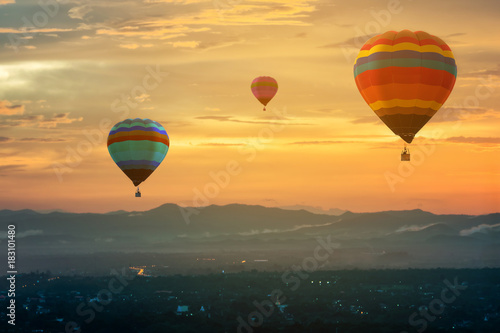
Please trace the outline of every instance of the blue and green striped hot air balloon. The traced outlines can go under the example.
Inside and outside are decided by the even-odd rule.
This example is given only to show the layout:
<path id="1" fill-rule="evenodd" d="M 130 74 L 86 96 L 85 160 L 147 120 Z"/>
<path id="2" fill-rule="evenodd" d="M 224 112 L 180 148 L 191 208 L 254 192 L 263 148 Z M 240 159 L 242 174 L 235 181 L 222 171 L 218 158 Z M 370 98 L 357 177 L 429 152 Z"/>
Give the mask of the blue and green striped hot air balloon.
<path id="1" fill-rule="evenodd" d="M 165 158 L 169 148 L 169 137 L 164 127 L 157 122 L 149 119 L 137 119 L 127 119 L 116 124 L 111 130 L 109 134 L 107 144 L 109 153 L 114 161 L 133 183 L 135 187 L 138 186 L 149 177 Z M 140 197 L 140 193 L 137 189 L 136 197 Z"/>

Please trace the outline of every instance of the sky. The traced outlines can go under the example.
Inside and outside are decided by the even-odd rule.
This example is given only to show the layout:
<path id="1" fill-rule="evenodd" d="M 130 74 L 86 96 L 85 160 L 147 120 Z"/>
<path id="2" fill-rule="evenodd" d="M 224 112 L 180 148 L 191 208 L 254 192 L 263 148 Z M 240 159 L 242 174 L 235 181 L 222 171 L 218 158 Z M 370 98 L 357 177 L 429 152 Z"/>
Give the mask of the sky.
<path id="1" fill-rule="evenodd" d="M 270 206 L 302 205 L 350 210 L 356 212 L 413 209 L 417 208 L 441 214 L 486 214 L 500 211 L 500 31 L 499 26 L 500 2 L 488 0 L 430 1 L 426 0 L 348 1 L 322 0 L 212 0 L 150 0 L 134 1 L 56 0 L 28 1 L 0 0 L 0 209 L 60 209 L 77 212 L 105 212 L 117 210 L 147 210 L 168 202 L 186 206 L 222 205 L 235 203 Z M 421 30 L 442 38 L 452 48 L 458 68 L 458 77 L 452 95 L 433 119 L 419 132 L 410 148 L 413 161 L 402 163 L 399 155 L 404 143 L 379 120 L 360 95 L 353 78 L 353 63 L 362 44 L 375 34 L 402 29 Z M 111 126 L 124 119 L 140 117 L 156 120 L 166 128 L 172 144 L 162 165 L 141 185 L 142 199 L 134 198 L 135 187 L 110 158 L 105 142 Z M 253 78 L 264 75 L 276 78 L 280 88 L 265 113 L 249 89 Z"/>

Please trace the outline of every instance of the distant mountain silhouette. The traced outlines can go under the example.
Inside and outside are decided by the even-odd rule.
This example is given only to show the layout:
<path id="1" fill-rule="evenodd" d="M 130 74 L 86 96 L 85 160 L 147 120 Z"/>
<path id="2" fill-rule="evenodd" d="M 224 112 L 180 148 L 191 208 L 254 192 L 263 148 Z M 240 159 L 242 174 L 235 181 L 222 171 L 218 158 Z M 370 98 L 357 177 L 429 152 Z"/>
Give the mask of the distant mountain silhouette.
<path id="1" fill-rule="evenodd" d="M 338 216 L 343 214 L 347 211 L 335 208 L 334 208 L 327 210 L 322 209 L 321 207 L 317 207 L 302 205 L 294 205 L 290 206 L 285 206 L 279 207 L 279 208 L 287 210 L 303 210 L 316 214 L 322 214 Z"/>
<path id="2" fill-rule="evenodd" d="M 438 215 L 419 210 L 361 213 L 345 212 L 338 216 L 331 214 L 314 214 L 304 209 L 274 208 L 251 205 L 232 204 L 223 206 L 213 205 L 201 208 L 180 207 L 174 204 L 165 204 L 151 210 L 138 212 L 117 211 L 104 214 L 82 213 L 72 213 L 56 211 L 42 214 L 28 209 L 18 211 L 0 210 L 2 231 L 9 224 L 16 224 L 19 253 L 26 255 L 52 255 L 62 253 L 135 252 L 186 253 L 216 251 L 267 251 L 271 253 L 291 253 L 295 251 L 310 253 L 317 243 L 317 237 L 327 237 L 339 244 L 338 255 L 352 256 L 358 261 L 369 253 L 373 262 L 373 255 L 380 253 L 404 253 L 409 265 L 421 265 L 430 260 L 441 264 L 454 265 L 450 258 L 460 263 L 472 263 L 477 253 L 489 253 L 484 263 L 499 262 L 500 252 L 494 251 L 500 244 L 500 214 L 493 214 L 477 216 L 459 215 Z M 0 244 L 6 243 L 6 232 L 0 234 Z M 385 255 L 384 264 L 394 256 Z M 457 252 L 461 254 L 460 260 L 456 258 Z"/>

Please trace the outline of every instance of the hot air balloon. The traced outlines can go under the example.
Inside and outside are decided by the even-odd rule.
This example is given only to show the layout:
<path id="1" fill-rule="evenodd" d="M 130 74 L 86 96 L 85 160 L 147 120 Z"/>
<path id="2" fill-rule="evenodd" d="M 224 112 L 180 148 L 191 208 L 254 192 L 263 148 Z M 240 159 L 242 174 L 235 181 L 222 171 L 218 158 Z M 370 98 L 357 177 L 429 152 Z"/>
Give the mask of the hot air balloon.
<path id="1" fill-rule="evenodd" d="M 399 32 L 389 31 L 373 37 L 366 42 L 360 51 L 354 65 L 354 75 L 356 84 L 361 94 L 367 103 L 377 115 L 395 134 L 400 136 L 407 144 L 411 143 L 418 131 L 424 126 L 446 101 L 454 86 L 457 74 L 457 68 L 452 51 L 444 41 L 437 37 L 421 31 L 412 32 L 407 29 Z M 402 160 L 409 160 L 409 153 L 405 146 L 402 155 Z"/>
<path id="2" fill-rule="evenodd" d="M 164 127 L 157 122 L 149 119 L 137 119 L 126 119 L 116 124 L 111 130 L 109 134 L 107 144 L 109 153 L 114 161 L 133 183 L 137 188 L 136 197 L 141 197 L 141 193 L 138 186 L 149 177 L 165 158 L 169 148 L 169 137 Z"/>
<path id="3" fill-rule="evenodd" d="M 263 110 L 266 111 L 266 107 L 270 100 L 276 95 L 278 88 L 277 82 L 274 78 L 267 76 L 262 76 L 256 78 L 252 81 L 251 88 L 253 94 L 264 106 Z"/>

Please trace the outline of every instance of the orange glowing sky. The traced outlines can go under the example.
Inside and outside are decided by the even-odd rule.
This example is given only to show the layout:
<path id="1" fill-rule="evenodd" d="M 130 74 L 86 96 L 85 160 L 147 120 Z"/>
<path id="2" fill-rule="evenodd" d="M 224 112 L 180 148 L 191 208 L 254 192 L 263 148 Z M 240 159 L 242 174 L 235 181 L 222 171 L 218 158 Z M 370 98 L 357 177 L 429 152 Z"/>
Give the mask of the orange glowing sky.
<path id="1" fill-rule="evenodd" d="M 239 203 L 272 206 L 306 205 L 361 211 L 375 211 L 419 208 L 437 213 L 483 214 L 500 211 L 500 31 L 498 27 L 500 3 L 489 0 L 410 1 L 256 0 L 175 0 L 109 1 L 71 0 L 59 2 L 44 0 L 45 9 L 36 1 L 0 1 L 0 209 L 61 209 L 79 212 L 104 212 L 116 210 L 146 210 L 167 202 L 190 206 L 197 205 Z M 422 30 L 443 38 L 453 50 L 458 67 L 458 76 L 454 91 L 440 112 L 418 134 L 412 146 L 413 162 L 404 164 L 398 160 L 402 143 L 368 108 L 354 84 L 352 66 L 360 46 L 373 34 L 402 29 Z M 166 160 L 142 186 L 143 199 L 133 198 L 134 187 L 109 157 L 105 142 L 110 126 L 126 118 L 149 118 L 164 124 L 172 142 Z M 265 114 L 250 90 L 251 79 L 265 74 L 278 79 L 279 90 Z M 215 185 L 212 175 L 224 173 L 229 162 L 238 166 L 227 184 Z M 144 77 L 156 69 L 162 73 L 157 85 L 152 79 L 144 89 Z"/>

